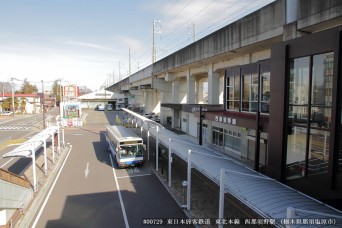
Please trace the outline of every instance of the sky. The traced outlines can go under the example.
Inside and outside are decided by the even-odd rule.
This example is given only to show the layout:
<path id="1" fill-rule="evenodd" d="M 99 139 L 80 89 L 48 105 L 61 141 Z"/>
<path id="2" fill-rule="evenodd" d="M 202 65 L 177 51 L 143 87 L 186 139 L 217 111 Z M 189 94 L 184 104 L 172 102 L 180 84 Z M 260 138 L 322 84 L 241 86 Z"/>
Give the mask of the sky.
<path id="1" fill-rule="evenodd" d="M 12 77 L 16 86 L 20 86 L 25 78 L 40 89 L 42 79 L 46 88 L 52 85 L 53 80 L 61 79 L 64 84 L 76 84 L 80 86 L 85 86 L 95 91 L 110 85 L 147 66 L 152 63 L 152 41 L 154 36 L 157 61 L 203 37 L 274 1 L 275 0 L 126 0 L 120 1 L 110 0 L 0 0 L 0 81 L 9 81 Z"/>

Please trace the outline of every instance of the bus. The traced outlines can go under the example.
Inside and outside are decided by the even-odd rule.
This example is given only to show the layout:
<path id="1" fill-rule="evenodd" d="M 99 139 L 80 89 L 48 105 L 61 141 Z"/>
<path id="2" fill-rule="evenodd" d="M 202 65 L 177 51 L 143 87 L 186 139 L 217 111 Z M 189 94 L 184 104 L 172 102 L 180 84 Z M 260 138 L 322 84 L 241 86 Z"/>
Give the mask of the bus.
<path id="1" fill-rule="evenodd" d="M 116 161 L 119 168 L 124 168 L 134 166 L 143 165 L 143 151 L 145 150 L 145 146 L 143 143 L 143 139 L 137 136 L 132 132 L 128 129 L 122 126 L 112 125 L 106 127 L 106 139 L 108 143 L 108 148 L 113 157 Z"/>

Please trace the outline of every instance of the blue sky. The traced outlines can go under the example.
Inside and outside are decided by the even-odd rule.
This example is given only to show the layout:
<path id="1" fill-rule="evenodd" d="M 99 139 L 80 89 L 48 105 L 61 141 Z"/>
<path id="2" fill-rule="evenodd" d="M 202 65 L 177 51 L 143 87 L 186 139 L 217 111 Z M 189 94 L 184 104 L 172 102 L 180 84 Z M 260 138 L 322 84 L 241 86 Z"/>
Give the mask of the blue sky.
<path id="1" fill-rule="evenodd" d="M 20 80 L 26 79 L 33 82 L 45 81 L 48 88 L 49 82 L 61 77 L 65 83 L 73 83 L 96 90 L 106 83 L 113 84 L 113 73 L 115 81 L 128 76 L 129 69 L 129 49 L 131 54 L 131 73 L 150 65 L 152 60 L 152 28 L 154 19 L 162 21 L 156 23 L 156 29 L 162 33 L 155 33 L 155 40 L 158 60 L 193 42 L 192 29 L 192 23 L 196 28 L 196 39 L 199 39 L 273 1 L 273 0 L 133 0 L 119 1 L 108 0 L 0 0 L 0 81 L 6 81 L 13 77 Z"/>

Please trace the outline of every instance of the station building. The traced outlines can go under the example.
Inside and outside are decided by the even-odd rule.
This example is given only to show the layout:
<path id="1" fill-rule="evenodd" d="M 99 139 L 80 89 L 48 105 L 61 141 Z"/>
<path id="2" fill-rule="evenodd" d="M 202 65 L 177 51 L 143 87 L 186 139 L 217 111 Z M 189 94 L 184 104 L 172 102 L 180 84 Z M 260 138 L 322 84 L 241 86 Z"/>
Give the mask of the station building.
<path id="1" fill-rule="evenodd" d="M 105 106 L 108 104 L 112 104 L 113 108 L 113 109 L 118 110 L 124 107 L 128 106 L 128 98 L 125 96 L 121 94 L 117 94 L 109 91 L 103 90 L 99 90 L 101 91 L 97 91 L 87 94 L 78 97 L 78 99 L 81 103 L 81 108 L 84 109 L 89 109 L 96 110 L 99 105 L 101 105 Z"/>
<path id="2" fill-rule="evenodd" d="M 342 210 L 342 115 L 341 111 L 342 43 L 342 2 L 337 0 L 278 0 L 231 24 L 154 63 L 154 64 L 107 88 L 112 91 L 131 93 L 152 112 L 160 112 L 162 123 L 166 123 L 168 117 L 172 119 L 172 127 L 211 144 L 217 150 L 244 161 L 254 169 L 304 193 Z"/>

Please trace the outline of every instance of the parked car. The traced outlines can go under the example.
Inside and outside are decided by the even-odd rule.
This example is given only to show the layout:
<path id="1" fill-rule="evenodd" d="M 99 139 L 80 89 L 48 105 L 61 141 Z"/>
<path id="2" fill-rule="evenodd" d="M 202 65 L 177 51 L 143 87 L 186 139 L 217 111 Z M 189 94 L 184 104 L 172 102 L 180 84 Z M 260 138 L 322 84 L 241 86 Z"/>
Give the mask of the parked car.
<path id="1" fill-rule="evenodd" d="M 160 123 L 160 117 L 157 115 L 153 115 L 155 116 L 152 116 L 151 120 L 156 121 L 154 122 Z"/>
<path id="2" fill-rule="evenodd" d="M 112 111 L 113 109 L 113 105 L 111 104 L 107 104 L 106 107 L 107 112 L 108 111 Z"/>
<path id="3" fill-rule="evenodd" d="M 99 106 L 98 104 L 97 110 L 100 111 L 104 111 L 105 110 L 105 106 L 101 104 Z"/>
<path id="4" fill-rule="evenodd" d="M 1 116 L 8 116 L 12 114 L 14 112 L 9 111 L 5 111 L 1 113 Z"/>
<path id="5" fill-rule="evenodd" d="M 144 113 L 143 116 L 149 119 L 153 116 L 150 115 L 150 113 Z"/>

